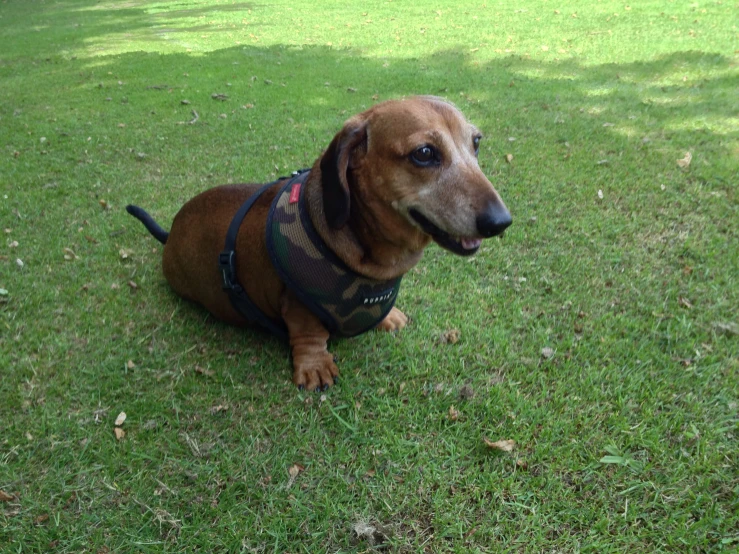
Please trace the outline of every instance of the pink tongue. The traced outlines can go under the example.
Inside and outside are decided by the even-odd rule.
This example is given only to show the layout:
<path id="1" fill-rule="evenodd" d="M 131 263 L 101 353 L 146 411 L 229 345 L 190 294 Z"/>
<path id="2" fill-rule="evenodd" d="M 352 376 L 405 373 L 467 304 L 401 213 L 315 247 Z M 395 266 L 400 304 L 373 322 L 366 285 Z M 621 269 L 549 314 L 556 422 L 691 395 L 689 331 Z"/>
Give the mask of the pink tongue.
<path id="1" fill-rule="evenodd" d="M 481 245 L 482 239 L 472 239 L 462 238 L 461 243 L 462 247 L 467 250 L 471 250 L 477 248 Z"/>

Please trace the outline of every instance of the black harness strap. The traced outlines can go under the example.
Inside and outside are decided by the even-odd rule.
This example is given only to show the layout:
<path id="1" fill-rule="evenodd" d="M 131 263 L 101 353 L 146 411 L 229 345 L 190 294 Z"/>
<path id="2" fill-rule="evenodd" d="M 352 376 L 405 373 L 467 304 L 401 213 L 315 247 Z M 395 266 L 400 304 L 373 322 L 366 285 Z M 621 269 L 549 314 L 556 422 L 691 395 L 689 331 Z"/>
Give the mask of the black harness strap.
<path id="1" fill-rule="evenodd" d="M 250 321 L 258 323 L 277 336 L 287 339 L 287 331 L 284 325 L 279 325 L 266 316 L 252 301 L 238 281 L 236 270 L 236 241 L 239 229 L 248 211 L 260 196 L 268 189 L 276 184 L 279 180 L 263 186 L 242 205 L 235 215 L 229 227 L 226 237 L 224 251 L 219 254 L 218 264 L 223 278 L 223 288 L 227 293 L 232 304 L 236 311 Z"/>

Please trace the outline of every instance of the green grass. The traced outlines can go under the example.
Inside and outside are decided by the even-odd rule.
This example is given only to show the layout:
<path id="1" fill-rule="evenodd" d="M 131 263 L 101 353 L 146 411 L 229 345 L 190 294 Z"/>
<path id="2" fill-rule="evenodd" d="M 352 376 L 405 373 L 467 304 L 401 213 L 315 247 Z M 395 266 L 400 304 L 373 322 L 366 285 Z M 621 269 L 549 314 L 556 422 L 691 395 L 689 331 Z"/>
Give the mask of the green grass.
<path id="1" fill-rule="evenodd" d="M 0 2 L 0 233 L 0 412 L 0 488 L 14 499 L 0 504 L 0 552 L 358 552 L 373 548 L 353 531 L 358 521 L 381 527 L 380 538 L 392 552 L 736 552 L 739 547 L 739 338 L 733 330 L 739 322 L 739 123 L 736 6 L 734 2 L 499 2 L 409 3 L 297 2 L 6 0 Z M 413 320 L 398 336 L 374 333 L 330 345 L 340 360 L 342 383 L 324 396 L 300 393 L 291 386 L 288 348 L 261 333 L 228 328 L 172 294 L 160 272 L 161 247 L 122 208 L 130 202 L 144 206 L 166 227 L 183 202 L 206 188 L 231 181 L 265 181 L 312 163 L 347 117 L 383 99 L 418 93 L 440 94 L 455 102 L 485 134 L 479 161 L 510 207 L 515 222 L 502 240 L 489 241 L 474 259 L 457 258 L 433 246 L 404 282 L 398 304 Z M 516 450 L 504 455 L 485 448 L 483 438 L 516 440 Z M 114 439 L 113 423 L 120 410 L 128 413 L 123 441 Z M 440 335 L 458 328 L 460 342 L 443 345 Z M 687 151 L 693 155 L 689 168 L 677 166 Z M 474 390 L 472 399 L 459 397 L 464 384 Z"/>

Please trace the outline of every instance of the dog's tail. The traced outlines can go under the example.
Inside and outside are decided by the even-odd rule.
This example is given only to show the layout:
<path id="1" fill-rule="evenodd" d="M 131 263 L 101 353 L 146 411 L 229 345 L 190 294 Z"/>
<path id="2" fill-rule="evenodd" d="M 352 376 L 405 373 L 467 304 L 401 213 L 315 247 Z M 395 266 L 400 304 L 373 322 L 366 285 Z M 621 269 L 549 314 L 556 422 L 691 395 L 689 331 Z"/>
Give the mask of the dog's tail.
<path id="1" fill-rule="evenodd" d="M 163 244 L 166 244 L 169 234 L 169 233 L 156 223 L 152 217 L 144 210 L 138 206 L 128 205 L 126 207 L 127 212 L 142 222 L 146 228 L 157 240 Z"/>

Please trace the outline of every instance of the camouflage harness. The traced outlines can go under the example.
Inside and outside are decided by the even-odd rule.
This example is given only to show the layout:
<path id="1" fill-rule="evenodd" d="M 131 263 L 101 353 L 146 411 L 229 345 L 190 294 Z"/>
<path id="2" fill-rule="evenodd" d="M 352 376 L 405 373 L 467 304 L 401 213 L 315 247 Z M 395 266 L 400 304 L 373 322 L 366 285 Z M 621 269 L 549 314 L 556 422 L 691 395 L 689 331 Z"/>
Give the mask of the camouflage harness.
<path id="1" fill-rule="evenodd" d="M 329 249 L 315 230 L 304 206 L 304 185 L 310 170 L 295 173 L 282 185 L 271 206 L 266 225 L 266 245 L 271 260 L 281 280 L 322 323 L 333 336 L 351 337 L 367 331 L 378 325 L 392 309 L 398 294 L 401 278 L 385 281 L 374 280 L 353 271 Z M 249 209 L 260 195 L 277 182 L 264 186 L 247 200 L 234 217 L 228 232 L 225 251 L 219 256 L 219 266 L 224 277 L 224 286 L 235 309 L 248 320 L 259 323 L 273 333 L 283 337 L 287 336 L 285 323 L 272 321 L 255 306 L 237 280 L 234 261 L 236 235 L 242 221 Z"/>

